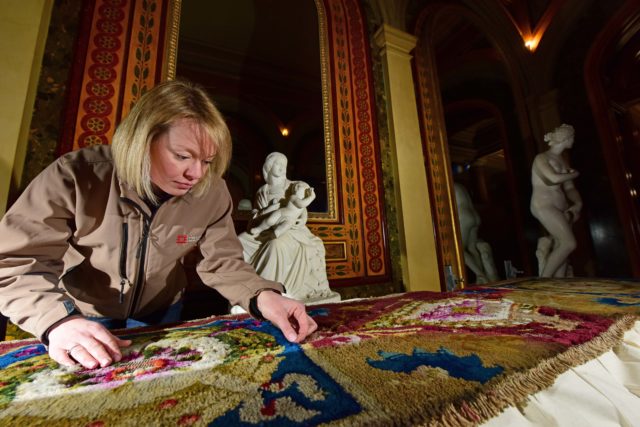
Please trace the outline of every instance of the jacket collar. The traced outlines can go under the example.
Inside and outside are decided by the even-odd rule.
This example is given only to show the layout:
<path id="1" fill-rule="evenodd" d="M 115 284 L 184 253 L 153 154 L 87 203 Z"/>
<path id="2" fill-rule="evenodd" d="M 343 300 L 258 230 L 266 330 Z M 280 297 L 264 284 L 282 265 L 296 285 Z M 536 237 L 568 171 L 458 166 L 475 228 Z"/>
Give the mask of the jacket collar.
<path id="1" fill-rule="evenodd" d="M 128 204 L 132 204 L 138 207 L 138 209 L 142 210 L 147 216 L 151 216 L 151 211 L 148 205 L 132 187 L 124 183 L 118 179 L 119 193 L 120 200 L 125 202 Z"/>
<path id="2" fill-rule="evenodd" d="M 129 185 L 122 182 L 118 179 L 119 190 L 120 192 L 119 196 L 121 200 L 125 199 L 135 203 L 137 205 L 148 215 L 151 215 L 151 210 L 147 204 L 137 192 Z M 190 204 L 194 197 L 190 192 L 183 196 L 177 197 L 172 197 L 164 203 L 179 203 L 184 202 Z"/>

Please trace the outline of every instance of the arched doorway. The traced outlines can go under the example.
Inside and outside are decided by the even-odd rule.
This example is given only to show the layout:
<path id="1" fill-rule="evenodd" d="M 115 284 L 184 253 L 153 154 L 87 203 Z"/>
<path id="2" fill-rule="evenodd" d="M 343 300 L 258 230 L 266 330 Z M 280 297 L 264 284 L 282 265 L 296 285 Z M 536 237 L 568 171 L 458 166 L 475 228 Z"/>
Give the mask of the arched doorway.
<path id="1" fill-rule="evenodd" d="M 468 260 L 469 255 L 459 226 L 458 211 L 453 190 L 454 182 L 466 188 L 481 219 L 479 235 L 494 250 L 493 263 L 500 274 L 492 280 L 512 277 L 516 270 L 532 274 L 526 250 L 522 213 L 526 200 L 516 191 L 515 182 L 524 181 L 515 176 L 512 155 L 513 143 L 522 141 L 509 71 L 500 50 L 474 20 L 468 9 L 458 5 L 433 4 L 423 9 L 415 25 L 418 42 L 415 53 L 416 74 L 418 81 L 418 101 L 421 108 L 421 122 L 432 202 L 436 210 L 436 233 L 444 283 L 450 282 L 449 273 L 462 278 L 463 283 L 475 283 L 479 281 Z M 525 164 L 527 159 L 520 155 L 518 165 Z M 521 167 L 519 177 L 523 176 Z"/>
<path id="2" fill-rule="evenodd" d="M 585 67 L 585 79 L 591 107 L 601 143 L 608 174 L 615 198 L 618 213 L 622 227 L 630 265 L 633 277 L 640 277 L 640 201 L 638 197 L 640 186 L 640 61 L 637 54 L 640 49 L 640 15 L 636 1 L 629 1 L 625 3 L 602 31 L 592 46 Z"/>

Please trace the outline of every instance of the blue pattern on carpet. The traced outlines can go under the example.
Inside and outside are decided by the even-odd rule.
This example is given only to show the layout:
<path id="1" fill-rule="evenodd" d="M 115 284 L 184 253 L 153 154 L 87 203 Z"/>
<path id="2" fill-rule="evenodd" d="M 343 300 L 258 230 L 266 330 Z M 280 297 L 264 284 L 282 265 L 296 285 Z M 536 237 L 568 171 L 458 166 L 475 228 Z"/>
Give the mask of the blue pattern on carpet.
<path id="1" fill-rule="evenodd" d="M 300 406 L 308 410 L 318 411 L 318 415 L 304 421 L 304 426 L 311 426 L 326 423 L 361 412 L 362 408 L 355 399 L 323 370 L 304 354 L 299 344 L 288 342 L 280 330 L 268 322 L 257 323 L 253 320 L 250 329 L 269 334 L 275 337 L 278 344 L 284 346 L 284 350 L 278 356 L 285 356 L 285 360 L 281 361 L 277 369 L 273 374 L 270 383 L 282 382 L 287 374 L 298 374 L 311 377 L 325 396 L 323 400 L 311 400 L 301 392 L 298 385 L 294 383 L 290 387 L 277 391 L 262 389 L 261 393 L 264 408 L 270 407 L 274 400 L 287 397 Z M 208 426 L 227 426 L 254 425 L 254 424 L 241 421 L 240 414 L 243 403 L 212 422 Z M 259 422 L 261 426 L 298 426 L 301 424 L 278 413 L 272 420 Z"/>
<path id="2" fill-rule="evenodd" d="M 475 354 L 467 356 L 458 356 L 442 346 L 437 352 L 431 353 L 419 348 L 414 348 L 412 355 L 391 352 L 379 351 L 378 354 L 384 359 L 380 360 L 367 359 L 368 363 L 375 368 L 397 372 L 409 373 L 421 366 L 426 366 L 440 368 L 446 370 L 450 376 L 470 381 L 478 381 L 483 384 L 504 371 L 504 368 L 498 365 L 493 367 L 485 368 L 482 364 L 481 359 Z"/>
<path id="3" fill-rule="evenodd" d="M 14 363 L 47 353 L 46 349 L 44 345 L 39 344 L 25 348 L 21 348 L 13 352 L 8 353 L 4 355 L 0 356 L 0 370 Z"/>
<path id="4" fill-rule="evenodd" d="M 621 307 L 625 307 L 640 306 L 640 303 L 626 303 L 622 302 L 618 299 L 616 298 L 604 297 L 602 298 L 598 298 L 596 301 L 600 303 L 615 306 Z"/>

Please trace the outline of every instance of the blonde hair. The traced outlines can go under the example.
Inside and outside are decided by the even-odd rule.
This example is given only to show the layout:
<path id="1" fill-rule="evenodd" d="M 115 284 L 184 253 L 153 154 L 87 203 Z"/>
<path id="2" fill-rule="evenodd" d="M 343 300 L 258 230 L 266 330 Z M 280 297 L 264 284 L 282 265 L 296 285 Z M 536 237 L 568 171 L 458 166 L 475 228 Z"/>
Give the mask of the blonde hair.
<path id="1" fill-rule="evenodd" d="M 566 137 L 573 137 L 575 133 L 573 126 L 567 124 L 563 124 L 550 132 L 544 135 L 544 141 L 548 143 L 549 146 L 553 145 L 559 141 L 560 141 Z"/>
<path id="2" fill-rule="evenodd" d="M 141 97 L 118 126 L 112 140 L 112 151 L 118 178 L 123 182 L 129 185 L 142 197 L 154 203 L 159 200 L 154 192 L 150 175 L 150 146 L 157 137 L 168 130 L 175 122 L 181 119 L 193 120 L 207 137 L 212 141 L 215 148 L 215 155 L 205 174 L 190 192 L 197 196 L 202 195 L 209 187 L 214 176 L 221 177 L 228 167 L 231 157 L 231 138 L 229 130 L 221 114 L 202 87 L 183 80 L 174 80 L 159 84 Z"/>

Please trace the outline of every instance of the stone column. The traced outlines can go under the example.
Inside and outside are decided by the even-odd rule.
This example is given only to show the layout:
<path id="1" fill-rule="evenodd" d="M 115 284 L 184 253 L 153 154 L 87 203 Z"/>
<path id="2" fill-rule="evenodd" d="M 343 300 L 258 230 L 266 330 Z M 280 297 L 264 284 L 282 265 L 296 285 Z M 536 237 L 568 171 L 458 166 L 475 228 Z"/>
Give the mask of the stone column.
<path id="1" fill-rule="evenodd" d="M 18 187 L 21 180 L 27 148 L 27 143 L 48 27 L 54 1 L 44 0 L 23 1 L 19 0 L 1 0 L 0 5 L 0 67 L 2 74 L 0 81 L 0 142 L 0 216 L 4 215 L 11 187 Z"/>
<path id="2" fill-rule="evenodd" d="M 416 45 L 417 39 L 412 35 L 385 24 L 376 33 L 374 37 L 383 65 L 393 171 L 399 220 L 402 274 L 404 283 L 408 291 L 426 290 L 433 291 L 441 291 L 437 252 L 424 159 L 415 90 L 411 63 L 412 57 L 411 52 Z"/>

